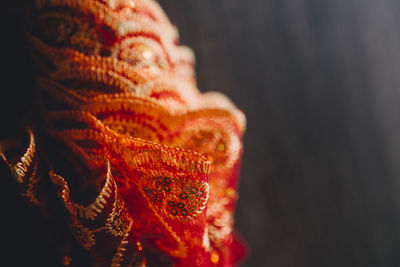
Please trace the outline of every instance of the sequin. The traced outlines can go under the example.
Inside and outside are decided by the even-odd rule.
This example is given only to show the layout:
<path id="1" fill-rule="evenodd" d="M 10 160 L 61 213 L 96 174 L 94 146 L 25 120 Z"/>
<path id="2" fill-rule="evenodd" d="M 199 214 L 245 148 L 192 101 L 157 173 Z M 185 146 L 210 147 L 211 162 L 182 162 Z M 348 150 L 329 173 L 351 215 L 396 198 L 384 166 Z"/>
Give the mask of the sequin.
<path id="1" fill-rule="evenodd" d="M 62 259 L 62 264 L 65 266 L 69 266 L 71 264 L 72 260 L 73 259 L 69 256 L 63 256 Z"/>
<path id="2" fill-rule="evenodd" d="M 45 207 L 39 192 L 43 175 L 48 173 L 64 205 L 71 231 L 80 245 L 95 255 L 105 255 L 110 266 L 125 266 L 133 263 L 145 264 L 144 246 L 137 239 L 145 235 L 147 241 L 177 266 L 190 266 L 196 258 L 199 263 L 207 265 L 210 261 L 221 266 L 234 265 L 233 249 L 227 246 L 232 238 L 234 202 L 237 198 L 236 183 L 242 147 L 242 136 L 245 129 L 245 116 L 225 97 L 217 93 L 201 94 L 196 87 L 194 69 L 194 56 L 191 50 L 178 44 L 178 33 L 155 0 L 131 0 L 34 0 L 29 7 L 35 16 L 28 18 L 33 27 L 27 27 L 27 36 L 38 71 L 37 84 L 41 106 L 40 121 L 44 121 L 31 136 L 38 136 L 46 146 L 65 152 L 71 160 L 63 166 L 77 172 L 74 177 L 61 177 L 53 159 L 64 156 L 35 145 L 35 153 L 28 153 L 9 166 L 26 199 L 35 206 Z M 75 193 L 82 194 L 93 184 L 99 186 L 98 197 L 77 204 L 71 196 Z M 82 182 L 77 188 L 68 186 L 70 180 Z M 11 163 L 1 147 L 0 155 L 7 163 Z M 98 176 L 104 165 L 108 165 L 106 173 Z M 42 164 L 42 158 L 48 158 L 48 163 Z M 204 240 L 210 245 L 204 246 Z"/>

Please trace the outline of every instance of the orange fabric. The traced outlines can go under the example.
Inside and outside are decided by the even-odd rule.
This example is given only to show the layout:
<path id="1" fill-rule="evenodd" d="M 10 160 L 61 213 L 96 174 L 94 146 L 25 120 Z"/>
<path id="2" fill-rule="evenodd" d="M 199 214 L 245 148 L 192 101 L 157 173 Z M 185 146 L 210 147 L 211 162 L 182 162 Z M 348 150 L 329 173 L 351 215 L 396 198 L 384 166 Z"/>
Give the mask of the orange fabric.
<path id="1" fill-rule="evenodd" d="M 237 198 L 237 182 L 245 123 L 244 115 L 223 95 L 216 93 L 201 94 L 196 87 L 193 68 L 194 58 L 190 49 L 178 45 L 177 31 L 156 2 L 149 0 L 36 0 L 29 4 L 27 19 L 27 37 L 31 45 L 38 72 L 37 76 L 39 120 L 28 128 L 29 144 L 25 152 L 11 160 L 4 145 L 1 154 L 10 167 L 28 200 L 45 211 L 45 204 L 39 200 L 40 184 L 38 180 L 47 178 L 54 183 L 67 213 L 71 231 L 82 247 L 103 258 L 112 266 L 144 265 L 150 260 L 158 262 L 163 266 L 233 266 L 243 255 L 244 250 L 234 235 L 233 220 L 234 205 Z"/>

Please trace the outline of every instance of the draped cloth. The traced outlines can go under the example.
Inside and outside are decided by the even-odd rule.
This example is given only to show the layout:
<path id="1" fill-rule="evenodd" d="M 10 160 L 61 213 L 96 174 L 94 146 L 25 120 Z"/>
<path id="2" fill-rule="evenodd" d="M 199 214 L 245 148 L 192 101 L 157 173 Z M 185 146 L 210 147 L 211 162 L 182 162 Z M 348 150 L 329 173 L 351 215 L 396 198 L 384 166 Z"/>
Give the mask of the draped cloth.
<path id="1" fill-rule="evenodd" d="M 197 89 L 194 71 L 194 55 L 189 48 L 179 45 L 177 31 L 158 4 L 151 0 L 33 0 L 26 4 L 26 33 L 35 65 L 37 94 L 34 111 L 29 116 L 25 139 L 3 141 L 0 155 L 9 167 L 26 201 L 49 221 L 55 216 L 50 207 L 59 204 L 65 215 L 64 219 L 77 242 L 93 256 L 94 261 L 109 266 L 233 266 L 244 254 L 244 248 L 235 234 L 233 216 L 237 194 L 237 183 L 242 151 L 242 138 L 245 127 L 245 117 L 224 95 L 214 92 L 202 93 Z M 64 258 L 63 265 L 69 265 L 70 260 Z"/>

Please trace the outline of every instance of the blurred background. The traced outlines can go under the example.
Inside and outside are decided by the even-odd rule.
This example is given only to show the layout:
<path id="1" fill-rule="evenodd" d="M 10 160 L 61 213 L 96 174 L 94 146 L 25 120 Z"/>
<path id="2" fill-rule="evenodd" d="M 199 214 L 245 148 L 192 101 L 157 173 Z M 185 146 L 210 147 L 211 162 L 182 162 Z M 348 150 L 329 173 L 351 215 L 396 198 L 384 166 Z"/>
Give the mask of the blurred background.
<path id="1" fill-rule="evenodd" d="M 201 91 L 219 91 L 228 95 L 247 116 L 247 130 L 244 140 L 244 152 L 236 217 L 237 228 L 250 247 L 250 253 L 240 266 L 292 267 L 369 266 L 400 267 L 400 3 L 395 0 L 218 0 L 159 0 L 161 4 L 180 31 L 182 43 L 193 48 L 197 58 L 197 77 Z M 27 109 L 33 95 L 29 56 L 25 46 L 19 18 L 22 12 L 18 0 L 2 1 L 0 18 L 2 81 L 0 108 L 0 138 L 13 136 L 18 120 Z M 23 262 L 40 263 L 47 255 L 46 244 L 41 243 L 41 235 L 18 194 L 16 186 L 4 173 L 2 165 L 1 204 L 4 242 L 8 245 L 4 255 L 14 260 L 16 266 Z"/>

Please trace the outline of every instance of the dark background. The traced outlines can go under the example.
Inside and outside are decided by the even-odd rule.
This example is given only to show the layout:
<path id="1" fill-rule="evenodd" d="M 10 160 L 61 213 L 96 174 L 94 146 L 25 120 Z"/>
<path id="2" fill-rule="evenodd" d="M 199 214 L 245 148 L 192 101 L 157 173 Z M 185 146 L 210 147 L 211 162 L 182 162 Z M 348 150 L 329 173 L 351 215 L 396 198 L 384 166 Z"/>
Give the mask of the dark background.
<path id="1" fill-rule="evenodd" d="M 189 0 L 159 0 L 180 31 L 182 43 L 191 46 L 196 53 L 198 84 L 202 91 L 219 91 L 225 93 L 246 113 L 248 121 L 236 218 L 237 227 L 251 248 L 251 253 L 241 266 L 291 267 L 368 266 L 400 266 L 400 121 L 400 26 L 400 3 L 396 0 Z M 12 136 L 18 119 L 30 103 L 33 94 L 28 56 L 20 29 L 19 17 L 21 12 L 15 0 L 2 1 L 0 21 L 1 40 L 0 45 L 2 72 L 0 116 L 0 137 Z M 39 262 L 48 256 L 39 232 L 18 195 L 16 187 L 4 173 L 0 190 L 4 240 L 8 247 L 4 255 L 16 261 L 16 265 L 28 262 Z M 14 259 L 13 252 L 21 256 Z"/>

